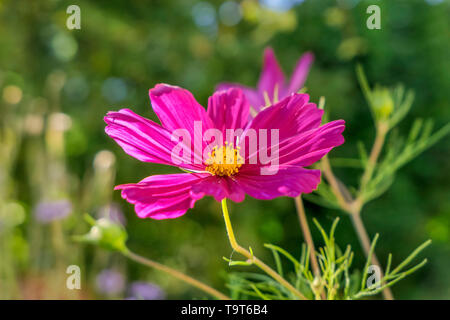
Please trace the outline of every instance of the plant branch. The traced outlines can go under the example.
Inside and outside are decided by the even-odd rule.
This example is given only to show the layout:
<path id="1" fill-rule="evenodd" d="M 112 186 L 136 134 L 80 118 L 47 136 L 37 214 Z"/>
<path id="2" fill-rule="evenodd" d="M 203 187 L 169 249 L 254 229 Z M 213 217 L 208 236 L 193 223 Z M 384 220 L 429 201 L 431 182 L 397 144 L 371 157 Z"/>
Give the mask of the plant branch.
<path id="1" fill-rule="evenodd" d="M 367 258 L 369 258 L 370 251 L 371 245 L 369 237 L 362 221 L 361 216 L 360 208 L 354 206 L 354 211 L 350 214 L 352 222 L 364 251 Z M 380 271 L 381 278 L 384 278 L 383 269 L 374 251 L 372 254 L 372 259 L 373 263 L 379 267 Z M 394 299 L 392 292 L 387 286 L 383 290 L 383 295 L 385 299 L 390 300 Z"/>
<path id="2" fill-rule="evenodd" d="M 304 208 L 303 202 L 300 195 L 295 198 L 295 202 L 300 224 L 304 238 L 309 248 L 310 256 L 311 263 L 314 274 L 317 279 L 321 278 L 320 268 L 317 261 L 316 253 L 314 244 L 308 224 Z M 326 298 L 324 293 L 322 291 L 321 294 L 322 299 Z"/>
<path id="3" fill-rule="evenodd" d="M 350 213 L 351 209 L 350 208 L 350 204 L 352 201 L 352 199 L 346 199 L 346 198 L 342 192 L 338 181 L 333 172 L 329 161 L 328 156 L 324 156 L 321 161 L 321 169 L 330 185 L 332 191 L 336 198 L 338 202 L 338 203 L 343 210 L 349 213 Z"/>
<path id="4" fill-rule="evenodd" d="M 377 163 L 377 161 L 383 147 L 385 141 L 386 135 L 389 129 L 387 122 L 379 122 L 377 127 L 375 141 L 373 146 L 362 177 L 361 179 L 360 192 L 361 193 L 363 192 L 367 184 L 372 177 L 375 168 Z"/>
<path id="5" fill-rule="evenodd" d="M 141 256 L 136 254 L 132 252 L 127 249 L 122 253 L 127 257 L 134 261 L 139 263 L 166 273 L 197 288 L 201 290 L 220 300 L 232 300 L 227 296 L 213 288 L 185 274 L 176 270 Z"/>
<path id="6" fill-rule="evenodd" d="M 361 218 L 361 211 L 363 204 L 362 192 L 366 185 L 370 180 L 372 176 L 384 143 L 388 128 L 386 123 L 381 122 L 377 129 L 376 138 L 369 157 L 366 168 L 362 176 L 360 190 L 357 198 L 353 200 L 349 195 L 343 193 L 343 189 L 340 185 L 332 170 L 327 156 L 323 157 L 321 164 L 321 168 L 342 210 L 349 212 L 360 242 L 367 257 L 370 250 L 370 240 Z M 388 300 L 393 300 L 393 296 L 390 288 L 386 287 L 383 291 L 383 296 Z M 373 257 L 373 262 L 382 270 L 381 266 L 374 252 Z"/>

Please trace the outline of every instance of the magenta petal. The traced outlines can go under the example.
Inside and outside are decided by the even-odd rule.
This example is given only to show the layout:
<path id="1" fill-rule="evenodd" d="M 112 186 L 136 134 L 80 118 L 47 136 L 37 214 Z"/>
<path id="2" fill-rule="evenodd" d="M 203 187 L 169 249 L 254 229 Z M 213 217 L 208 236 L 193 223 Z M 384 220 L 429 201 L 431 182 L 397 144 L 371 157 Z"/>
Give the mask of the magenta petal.
<path id="1" fill-rule="evenodd" d="M 259 140 L 257 154 L 270 154 L 278 148 L 278 160 L 280 165 L 292 165 L 307 166 L 319 160 L 334 147 L 341 145 L 344 141 L 342 134 L 345 128 L 345 122 L 341 120 L 330 122 L 320 127 L 323 110 L 318 109 L 315 104 L 308 103 L 309 95 L 301 94 L 293 94 L 289 97 L 284 99 L 279 103 L 265 109 L 258 114 L 250 124 L 247 130 L 254 129 L 258 131 L 261 129 L 268 129 L 267 134 L 270 135 L 271 130 L 278 130 L 279 134 L 279 139 L 278 144 L 270 142 L 263 146 Z M 245 158 L 245 164 L 241 171 L 245 169 L 249 160 L 255 157 L 255 153 L 247 153 L 247 149 L 240 147 L 246 151 L 245 155 L 241 155 Z M 244 143 L 244 139 L 240 140 Z"/>
<path id="2" fill-rule="evenodd" d="M 204 179 L 192 187 L 192 191 L 193 197 L 203 197 L 204 195 L 213 196 L 217 202 L 227 198 L 235 202 L 240 202 L 244 200 L 245 196 L 244 192 L 240 186 L 233 177 L 227 177 L 211 176 Z"/>
<path id="3" fill-rule="evenodd" d="M 285 150 L 291 150 L 285 153 L 280 159 L 280 163 L 293 165 L 308 166 L 320 160 L 320 159 L 334 148 L 344 143 L 344 138 L 342 134 L 345 128 L 345 120 L 337 120 L 327 123 L 320 127 L 292 138 L 290 142 L 285 144 L 283 148 Z M 291 144 L 292 142 L 292 146 L 288 146 Z"/>
<path id="4" fill-rule="evenodd" d="M 243 93 L 240 89 L 232 88 L 225 91 L 219 91 L 214 93 L 209 99 L 207 112 L 214 124 L 214 127 L 222 131 L 225 139 L 226 129 L 235 129 L 244 128 L 247 123 L 249 114 L 249 105 Z"/>
<path id="5" fill-rule="evenodd" d="M 265 103 L 263 97 L 259 92 L 254 89 L 240 84 L 234 83 L 221 83 L 216 87 L 216 91 L 229 90 L 227 89 L 234 88 L 241 89 L 250 105 L 256 112 L 260 111 L 261 107 L 265 105 Z"/>
<path id="6" fill-rule="evenodd" d="M 279 164 L 286 165 L 298 165 L 303 167 L 311 165 L 319 160 L 334 148 L 344 143 L 344 137 L 341 135 L 345 128 L 345 122 L 342 120 L 335 120 L 320 127 L 302 133 L 280 142 L 278 146 L 279 158 Z M 273 149 L 269 148 L 268 152 L 270 153 Z"/>
<path id="7" fill-rule="evenodd" d="M 295 93 L 299 91 L 303 87 L 310 69 L 312 64 L 314 60 L 314 56 L 311 52 L 307 52 L 298 61 L 291 78 L 288 88 L 288 93 Z"/>
<path id="8" fill-rule="evenodd" d="M 194 121 L 198 121 L 201 122 L 203 130 L 206 130 L 212 127 L 212 123 L 204 108 L 198 103 L 189 91 L 179 87 L 162 84 L 157 84 L 154 88 L 149 90 L 149 94 L 153 109 L 164 127 L 171 132 L 179 128 L 187 129 L 193 138 L 194 136 Z M 198 130 L 198 134 L 202 133 Z"/>
<path id="9" fill-rule="evenodd" d="M 169 165 L 174 165 L 174 158 L 180 162 L 183 160 L 175 154 L 172 155 L 172 150 L 176 145 L 174 141 L 171 141 L 171 133 L 167 130 L 149 119 L 144 118 L 127 109 L 122 109 L 117 112 L 108 112 L 104 119 L 107 124 L 105 132 L 119 144 L 123 148 L 125 152 L 141 161 L 159 163 Z M 204 166 L 185 163 L 177 164 L 177 166 L 185 168 L 201 170 Z M 186 148 L 190 150 L 193 146 L 187 145 Z"/>
<path id="10" fill-rule="evenodd" d="M 309 193 L 316 189 L 320 181 L 320 170 L 312 170 L 294 166 L 279 166 L 277 174 L 271 175 L 261 175 L 258 166 L 252 166 L 252 169 L 248 169 L 238 175 L 237 178 L 239 184 L 245 192 L 256 199 L 267 200 L 282 196 L 296 197 L 302 193 Z"/>
<path id="11" fill-rule="evenodd" d="M 256 130 L 261 129 L 280 129 L 280 137 L 289 137 L 301 131 L 307 130 L 319 126 L 323 114 L 323 110 L 318 109 L 315 104 L 309 103 L 309 95 L 305 94 L 292 94 L 279 102 L 261 111 L 253 120 L 250 127 Z"/>
<path id="12" fill-rule="evenodd" d="M 121 190 L 122 197 L 131 203 L 135 205 L 135 211 L 140 218 L 166 219 L 178 217 L 186 213 L 187 210 L 193 207 L 196 201 L 202 197 L 192 197 L 191 192 L 192 186 L 204 179 L 205 175 L 195 174 L 183 173 L 181 174 L 171 174 L 150 176 L 136 184 L 127 184 L 116 186 L 115 189 Z"/>
<path id="13" fill-rule="evenodd" d="M 305 53 L 298 61 L 291 78 L 288 84 L 285 78 L 283 72 L 275 56 L 274 51 L 270 48 L 266 48 L 264 54 L 263 69 L 256 90 L 240 84 L 232 83 L 223 83 L 217 86 L 216 90 L 222 90 L 230 88 L 240 88 L 243 92 L 250 104 L 251 108 L 250 120 L 267 105 L 265 95 L 266 93 L 268 98 L 272 102 L 286 98 L 289 95 L 293 93 L 297 93 L 303 86 L 312 64 L 314 60 L 314 55 L 310 52 Z M 275 97 L 275 92 L 277 92 L 277 97 Z"/>
<path id="14" fill-rule="evenodd" d="M 248 130 L 252 129 L 258 132 L 262 129 L 266 129 L 269 136 L 272 129 L 278 130 L 280 143 L 304 131 L 310 130 L 319 126 L 324 111 L 317 108 L 315 104 L 308 103 L 309 97 L 307 94 L 293 94 L 278 103 L 263 110 L 253 119 L 249 126 Z M 248 153 L 244 156 L 248 159 Z M 240 141 L 244 143 L 244 139 Z"/>
<path id="15" fill-rule="evenodd" d="M 274 100 L 275 87 L 278 87 L 279 97 L 285 96 L 284 95 L 285 78 L 281 68 L 279 65 L 274 53 L 271 48 L 266 48 L 264 52 L 264 61 L 262 73 L 260 79 L 258 83 L 258 90 L 262 95 L 265 91 L 268 95 L 271 102 Z"/>

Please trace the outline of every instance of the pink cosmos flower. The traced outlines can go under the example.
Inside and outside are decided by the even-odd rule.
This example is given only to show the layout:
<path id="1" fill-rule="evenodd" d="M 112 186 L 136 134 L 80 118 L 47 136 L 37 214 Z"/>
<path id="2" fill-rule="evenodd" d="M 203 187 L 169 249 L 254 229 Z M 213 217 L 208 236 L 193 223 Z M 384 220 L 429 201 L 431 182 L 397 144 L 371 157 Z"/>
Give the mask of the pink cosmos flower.
<path id="1" fill-rule="evenodd" d="M 134 205 L 137 215 L 142 218 L 165 219 L 178 217 L 194 206 L 195 202 L 205 196 L 212 196 L 218 201 L 227 198 L 237 202 L 243 201 L 246 194 L 258 199 L 267 200 L 282 196 L 295 197 L 302 193 L 311 193 L 320 183 L 320 171 L 304 168 L 319 160 L 333 148 L 343 143 L 344 120 L 339 120 L 321 125 L 323 110 L 318 109 L 315 104 L 308 102 L 309 96 L 305 94 L 293 94 L 260 112 L 254 119 L 248 122 L 249 104 L 242 90 L 234 88 L 216 92 L 209 98 L 207 111 L 200 105 L 189 91 L 181 88 L 158 83 L 149 93 L 152 106 L 162 125 L 140 116 L 127 109 L 108 113 L 104 119 L 107 124 L 105 132 L 121 146 L 126 153 L 141 161 L 164 164 L 178 167 L 186 173 L 150 176 L 137 183 L 120 185 L 115 188 L 121 190 L 122 197 Z M 253 146 L 248 134 L 252 132 L 262 132 L 273 131 L 277 133 L 277 140 L 271 135 L 269 145 L 259 138 Z M 238 134 L 230 139 L 208 139 L 206 133 L 209 129 L 218 131 L 226 137 L 229 129 L 237 130 Z M 254 160 L 260 154 L 277 154 L 277 165 Z M 173 133 L 181 130 L 194 138 L 180 141 Z M 197 139 L 197 146 L 194 147 L 189 143 Z"/>
<path id="2" fill-rule="evenodd" d="M 251 106 L 251 116 L 253 116 L 266 106 L 267 106 L 269 101 L 272 103 L 282 99 L 293 93 L 297 93 L 303 86 L 311 66 L 314 60 L 314 55 L 310 52 L 303 54 L 298 61 L 291 78 L 290 81 L 286 81 L 282 70 L 279 65 L 272 48 L 265 48 L 264 55 L 263 69 L 256 89 L 251 88 L 240 84 L 232 83 L 222 83 L 217 86 L 217 90 L 222 90 L 235 87 L 236 88 L 240 88 L 246 96 Z"/>

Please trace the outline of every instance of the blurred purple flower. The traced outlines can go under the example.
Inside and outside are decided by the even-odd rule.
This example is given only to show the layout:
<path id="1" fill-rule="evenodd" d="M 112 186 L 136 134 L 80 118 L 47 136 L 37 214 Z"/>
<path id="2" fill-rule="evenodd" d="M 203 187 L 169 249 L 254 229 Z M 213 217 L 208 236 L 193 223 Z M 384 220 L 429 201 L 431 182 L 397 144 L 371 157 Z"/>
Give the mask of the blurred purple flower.
<path id="1" fill-rule="evenodd" d="M 115 223 L 120 224 L 124 226 L 126 225 L 126 221 L 125 217 L 121 208 L 118 204 L 114 203 L 110 203 L 112 204 L 106 205 L 104 206 L 99 209 L 97 214 L 99 219 L 101 218 L 105 218 L 109 219 Z"/>
<path id="2" fill-rule="evenodd" d="M 106 295 L 114 295 L 120 293 L 124 290 L 125 286 L 125 280 L 123 276 L 120 272 L 110 269 L 105 269 L 97 275 L 96 280 L 96 285 L 99 292 Z"/>
<path id="3" fill-rule="evenodd" d="M 34 210 L 34 216 L 37 221 L 44 224 L 54 221 L 62 219 L 68 216 L 72 211 L 72 206 L 71 202 L 65 199 L 54 201 L 43 201 L 38 203 Z"/>
<path id="4" fill-rule="evenodd" d="M 162 289 L 158 286 L 154 284 L 140 281 L 132 282 L 130 289 L 130 294 L 127 300 L 161 300 L 165 299 L 165 294 Z"/>

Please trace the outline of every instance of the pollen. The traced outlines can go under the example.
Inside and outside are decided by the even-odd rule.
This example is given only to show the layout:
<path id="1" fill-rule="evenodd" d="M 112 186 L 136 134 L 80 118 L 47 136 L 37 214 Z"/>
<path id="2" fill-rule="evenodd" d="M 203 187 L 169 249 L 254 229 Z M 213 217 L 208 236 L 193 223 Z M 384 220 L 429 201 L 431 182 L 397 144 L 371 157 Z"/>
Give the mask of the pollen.
<path id="1" fill-rule="evenodd" d="M 205 161 L 206 167 L 206 171 L 210 172 L 212 175 L 223 176 L 231 176 L 237 173 L 244 162 L 243 158 L 239 155 L 239 147 L 236 148 L 226 142 L 225 141 L 225 145 L 220 147 L 216 146 L 213 148 L 212 152 L 208 153 L 209 158 Z"/>

